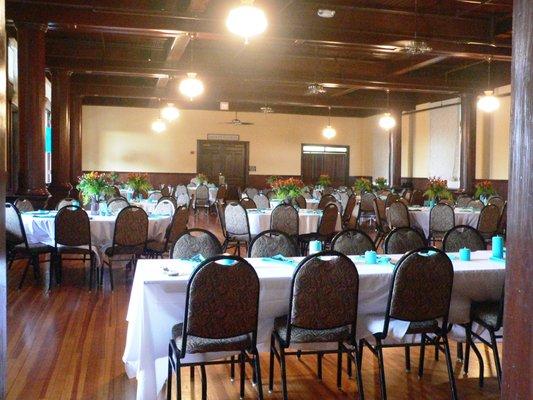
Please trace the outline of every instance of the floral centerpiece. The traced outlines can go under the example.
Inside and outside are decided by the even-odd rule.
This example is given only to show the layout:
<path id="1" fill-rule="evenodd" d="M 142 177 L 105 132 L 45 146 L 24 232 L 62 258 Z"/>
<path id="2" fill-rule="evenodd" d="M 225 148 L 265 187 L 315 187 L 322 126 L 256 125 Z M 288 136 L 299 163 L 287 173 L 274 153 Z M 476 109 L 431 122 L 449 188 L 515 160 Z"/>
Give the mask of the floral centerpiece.
<path id="1" fill-rule="evenodd" d="M 372 190 L 372 184 L 370 180 L 365 178 L 359 178 L 355 181 L 354 186 L 354 191 L 360 194 L 364 192 L 371 192 Z"/>
<path id="2" fill-rule="evenodd" d="M 387 183 L 387 179 L 384 177 L 377 177 L 375 180 L 375 186 L 377 190 L 383 190 L 388 188 Z"/>
<path id="3" fill-rule="evenodd" d="M 331 186 L 331 180 L 329 175 L 327 174 L 321 174 L 318 178 L 316 186 L 324 188 L 327 187 Z"/>
<path id="4" fill-rule="evenodd" d="M 147 192 L 152 187 L 149 181 L 147 174 L 139 173 L 132 173 L 128 175 L 126 180 L 126 184 L 129 188 L 133 190 L 134 196 L 139 194 L 143 192 Z"/>
<path id="5" fill-rule="evenodd" d="M 493 186 L 491 181 L 485 180 L 480 182 L 475 185 L 475 189 L 474 198 L 477 199 L 485 200 L 485 201 L 491 196 L 496 194 L 496 192 Z"/>
<path id="6" fill-rule="evenodd" d="M 447 186 L 447 180 L 442 179 L 435 177 L 431 178 L 430 177 L 424 195 L 431 201 L 437 202 L 441 200 L 446 199 L 452 200 L 453 198 L 452 194 L 449 190 Z"/>
<path id="7" fill-rule="evenodd" d="M 273 175 L 271 176 L 269 176 L 266 180 L 267 184 L 272 188 L 273 183 L 278 180 L 281 179 L 279 176 Z"/>
<path id="8" fill-rule="evenodd" d="M 105 174 L 92 171 L 84 174 L 78 178 L 78 182 L 77 189 L 81 192 L 84 204 L 91 203 L 91 213 L 96 214 L 98 211 L 98 203 L 102 195 L 103 196 L 108 195 L 113 193 L 113 189 L 110 177 Z"/>
<path id="9" fill-rule="evenodd" d="M 120 184 L 119 175 L 117 172 L 110 172 L 109 175 L 110 180 L 112 185 L 118 185 Z"/>
<path id="10" fill-rule="evenodd" d="M 301 195 L 304 186 L 303 182 L 299 179 L 293 178 L 288 178 L 286 179 L 280 178 L 273 181 L 271 184 L 272 189 L 274 190 L 277 198 L 283 200 L 289 200 Z"/>
<path id="11" fill-rule="evenodd" d="M 195 178 L 193 178 L 192 182 L 198 186 L 200 185 L 207 184 L 208 182 L 208 178 L 206 175 L 202 173 L 198 173 Z"/>

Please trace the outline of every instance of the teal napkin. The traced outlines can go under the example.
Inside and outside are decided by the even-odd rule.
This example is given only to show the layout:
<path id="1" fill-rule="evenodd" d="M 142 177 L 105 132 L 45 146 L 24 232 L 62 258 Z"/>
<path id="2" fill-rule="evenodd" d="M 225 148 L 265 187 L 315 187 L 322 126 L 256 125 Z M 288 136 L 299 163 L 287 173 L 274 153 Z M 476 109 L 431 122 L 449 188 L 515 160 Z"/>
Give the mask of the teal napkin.
<path id="1" fill-rule="evenodd" d="M 377 257 L 377 264 L 393 264 L 390 262 L 391 258 L 391 257 L 379 255 Z M 356 261 L 359 262 L 366 263 L 366 261 L 365 256 L 358 255 L 356 256 L 355 257 Z M 367 264 L 370 265 L 377 265 L 375 264 Z"/>
<path id="2" fill-rule="evenodd" d="M 43 219 L 44 217 L 44 219 L 48 218 L 51 219 L 55 218 L 55 215 L 45 214 L 37 214 L 33 215 L 33 218 L 39 218 Z"/>
<path id="3" fill-rule="evenodd" d="M 262 258 L 263 261 L 271 261 L 280 262 L 293 265 L 296 263 L 295 261 L 289 258 L 285 257 L 280 254 L 270 257 Z"/>
<path id="4" fill-rule="evenodd" d="M 455 254 L 446 253 L 450 260 L 459 260 L 459 257 Z"/>
<path id="5" fill-rule="evenodd" d="M 198 254 L 188 259 L 188 261 L 197 262 L 195 263 L 200 263 L 204 261 L 205 261 L 205 257 L 204 257 L 200 254 Z"/>
<path id="6" fill-rule="evenodd" d="M 504 258 L 500 258 L 492 256 L 491 255 L 490 260 L 502 263 L 506 264 L 504 263 L 506 263 L 506 259 Z"/>
<path id="7" fill-rule="evenodd" d="M 49 211 L 47 210 L 38 210 L 36 211 L 29 211 L 23 212 L 23 214 L 34 215 L 44 215 L 49 214 Z"/>

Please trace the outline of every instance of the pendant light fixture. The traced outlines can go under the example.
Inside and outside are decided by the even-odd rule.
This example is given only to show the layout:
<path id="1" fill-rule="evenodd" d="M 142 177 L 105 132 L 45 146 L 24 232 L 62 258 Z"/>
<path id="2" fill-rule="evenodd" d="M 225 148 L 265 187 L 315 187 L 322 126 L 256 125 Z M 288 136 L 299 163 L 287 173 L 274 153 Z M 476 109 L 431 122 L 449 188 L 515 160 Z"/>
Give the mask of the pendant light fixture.
<path id="1" fill-rule="evenodd" d="M 409 41 L 405 47 L 405 51 L 409 54 L 414 55 L 424 54 L 433 50 L 425 41 L 418 40 L 417 36 L 418 30 L 418 2 L 419 1 L 415 0 L 415 31 L 413 40 Z"/>
<path id="2" fill-rule="evenodd" d="M 163 119 L 171 123 L 172 122 L 177 119 L 180 115 L 180 113 L 179 109 L 175 107 L 173 103 L 169 103 L 164 107 L 162 108 L 160 114 L 162 119 Z"/>
<path id="3" fill-rule="evenodd" d="M 325 138 L 330 139 L 331 139 L 336 136 L 336 132 L 335 128 L 332 127 L 331 122 L 331 107 L 328 107 L 328 123 L 326 127 L 322 129 L 322 134 Z"/>
<path id="4" fill-rule="evenodd" d="M 181 94 L 187 97 L 191 102 L 197 97 L 201 95 L 204 91 L 204 85 L 202 81 L 197 77 L 197 73 L 193 72 L 189 72 L 187 74 L 187 78 L 184 78 L 180 83 L 178 88 Z M 192 71 L 193 69 L 194 43 L 195 35 L 190 35 L 191 40 L 190 43 L 191 47 L 190 54 L 190 70 Z"/>
<path id="5" fill-rule="evenodd" d="M 152 123 L 151 128 L 155 133 L 159 134 L 165 131 L 167 127 L 166 128 L 166 123 L 160 118 L 158 118 Z"/>
<path id="6" fill-rule="evenodd" d="M 392 116 L 390 112 L 387 112 L 381 116 L 378 122 L 380 127 L 385 130 L 389 130 L 395 127 L 396 125 L 396 121 L 394 117 Z M 390 90 L 388 88 L 387 90 L 387 110 L 391 109 L 390 108 L 389 103 L 389 94 Z"/>
<path id="7" fill-rule="evenodd" d="M 490 113 L 495 111 L 500 107 L 500 102 L 498 98 L 493 94 L 493 90 L 490 89 L 491 85 L 490 81 L 491 75 L 491 63 L 492 59 L 488 57 L 488 76 L 487 89 L 484 93 L 484 95 L 480 96 L 477 105 L 478 109 L 484 112 Z"/>
<path id="8" fill-rule="evenodd" d="M 250 38 L 257 36 L 264 32 L 268 26 L 268 22 L 264 11 L 253 5 L 254 0 L 241 0 L 241 5 L 231 10 L 226 20 L 226 26 L 229 31 L 244 38 L 245 44 L 249 43 Z"/>

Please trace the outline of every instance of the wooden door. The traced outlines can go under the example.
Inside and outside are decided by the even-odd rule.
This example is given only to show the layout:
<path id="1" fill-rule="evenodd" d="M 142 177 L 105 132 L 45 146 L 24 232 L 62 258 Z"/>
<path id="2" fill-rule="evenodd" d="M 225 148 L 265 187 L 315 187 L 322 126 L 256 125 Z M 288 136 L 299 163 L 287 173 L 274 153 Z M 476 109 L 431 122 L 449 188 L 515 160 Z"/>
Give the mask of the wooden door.
<path id="1" fill-rule="evenodd" d="M 226 182 L 229 186 L 238 186 L 243 188 L 247 185 L 248 169 L 248 153 L 249 143 L 237 141 L 221 141 L 199 140 L 198 143 L 197 172 L 206 174 L 211 182 L 218 183 L 218 178 L 220 173 L 225 176 Z"/>
<path id="2" fill-rule="evenodd" d="M 307 184 L 315 184 L 321 174 L 325 174 L 329 175 L 334 186 L 345 185 L 348 183 L 349 153 L 326 153 L 328 152 L 304 153 L 302 150 L 302 163 L 301 168 L 303 181 Z"/>

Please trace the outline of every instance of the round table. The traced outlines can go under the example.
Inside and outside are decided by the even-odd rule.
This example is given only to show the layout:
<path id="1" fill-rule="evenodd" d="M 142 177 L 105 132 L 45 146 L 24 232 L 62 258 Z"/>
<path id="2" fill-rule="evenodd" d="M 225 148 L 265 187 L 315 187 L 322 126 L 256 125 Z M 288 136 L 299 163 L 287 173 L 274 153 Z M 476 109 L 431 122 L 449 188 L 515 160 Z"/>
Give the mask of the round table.
<path id="1" fill-rule="evenodd" d="M 249 209 L 247 211 L 249 222 L 251 235 L 253 236 L 270 229 L 270 226 L 272 209 L 263 210 Z M 299 234 L 317 233 L 318 226 L 322 215 L 322 211 L 317 210 L 299 209 Z M 340 214 L 338 214 L 336 225 L 336 231 L 342 230 L 342 226 Z"/>
<path id="2" fill-rule="evenodd" d="M 129 203 L 134 206 L 136 206 L 144 209 L 145 212 L 150 215 L 154 212 L 156 205 L 157 207 L 158 201 L 156 200 L 153 201 L 151 200 L 144 199 L 140 201 L 135 200 L 131 200 Z"/>
<path id="3" fill-rule="evenodd" d="M 414 227 L 422 229 L 427 238 L 429 235 L 429 231 L 430 207 L 409 207 L 409 212 L 411 224 Z M 479 220 L 480 210 L 475 210 L 471 208 L 456 208 L 454 209 L 455 217 L 455 225 L 468 225 L 477 228 L 478 218 Z"/>
<path id="4" fill-rule="evenodd" d="M 305 199 L 306 201 L 306 209 L 310 209 L 315 210 L 318 208 L 319 200 L 315 199 Z M 272 209 L 279 205 L 282 201 L 281 200 L 273 199 L 274 200 L 270 200 L 270 206 Z"/>

